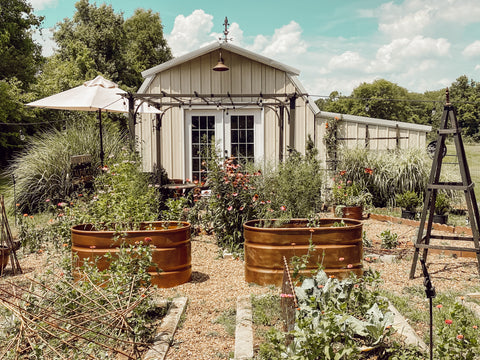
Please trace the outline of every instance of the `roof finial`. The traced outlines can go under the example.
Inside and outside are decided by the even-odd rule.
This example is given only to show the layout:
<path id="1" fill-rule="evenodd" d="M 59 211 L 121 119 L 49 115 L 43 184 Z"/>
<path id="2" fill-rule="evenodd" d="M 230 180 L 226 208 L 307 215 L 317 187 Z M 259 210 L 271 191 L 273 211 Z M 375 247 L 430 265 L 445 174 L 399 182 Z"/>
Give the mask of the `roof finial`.
<path id="1" fill-rule="evenodd" d="M 446 91 L 446 105 L 451 105 L 450 100 L 449 89 L 447 86 Z"/>
<path id="2" fill-rule="evenodd" d="M 232 39 L 228 39 L 228 33 L 229 35 L 228 27 L 230 24 L 228 23 L 228 19 L 226 16 L 223 24 L 225 29 L 224 29 L 223 33 L 224 35 L 223 42 L 225 43 L 229 42 L 227 41 Z M 219 38 L 219 40 L 222 40 L 222 38 Z"/>

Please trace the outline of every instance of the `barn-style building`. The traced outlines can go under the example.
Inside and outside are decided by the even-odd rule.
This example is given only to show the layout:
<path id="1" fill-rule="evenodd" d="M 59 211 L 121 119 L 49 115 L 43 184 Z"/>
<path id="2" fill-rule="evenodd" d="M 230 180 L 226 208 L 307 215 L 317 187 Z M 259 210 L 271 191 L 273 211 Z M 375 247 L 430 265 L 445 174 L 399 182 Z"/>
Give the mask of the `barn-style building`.
<path id="1" fill-rule="evenodd" d="M 135 127 L 137 146 L 142 155 L 144 171 L 152 171 L 158 164 L 165 168 L 170 178 L 183 179 L 201 179 L 202 150 L 213 135 L 219 149 L 224 155 L 256 161 L 263 164 L 280 162 L 288 153 L 289 147 L 304 152 L 309 135 L 314 142 L 322 159 L 327 160 L 324 138 L 327 122 L 336 117 L 340 119 L 338 137 L 343 138 L 346 146 L 365 144 L 372 149 L 383 149 L 399 147 L 425 147 L 426 135 L 432 127 L 408 123 L 321 112 L 298 80 L 299 70 L 226 42 L 209 45 L 142 72 L 145 80 L 135 97 L 157 103 L 160 107 L 161 115 L 143 114 L 138 116 Z"/>

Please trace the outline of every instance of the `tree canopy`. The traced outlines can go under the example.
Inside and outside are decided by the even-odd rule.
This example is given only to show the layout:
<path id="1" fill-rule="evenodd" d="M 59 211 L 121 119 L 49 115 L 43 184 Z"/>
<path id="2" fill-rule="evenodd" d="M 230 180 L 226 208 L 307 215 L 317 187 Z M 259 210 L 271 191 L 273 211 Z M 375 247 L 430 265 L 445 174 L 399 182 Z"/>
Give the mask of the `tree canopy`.
<path id="1" fill-rule="evenodd" d="M 14 151 L 21 149 L 22 143 L 20 136 L 21 127 L 9 125 L 24 122 L 29 122 L 33 119 L 24 108 L 23 102 L 28 100 L 28 90 L 35 80 L 35 76 L 44 60 L 41 54 L 41 46 L 32 39 L 32 34 L 35 29 L 39 29 L 43 19 L 34 15 L 32 7 L 24 0 L 1 0 L 0 5 L 0 134 L 0 165 L 4 164 Z"/>
<path id="2" fill-rule="evenodd" d="M 380 79 L 370 83 L 363 83 L 353 90 L 351 96 L 341 96 L 338 91 L 333 91 L 327 99 L 320 99 L 315 102 L 321 110 L 361 116 L 430 125 L 434 128 L 438 128 L 445 100 L 445 89 L 434 91 L 428 91 L 422 94 L 408 91 L 408 90 L 384 79 Z M 479 124 L 480 112 L 479 108 L 480 102 L 480 84 L 462 75 L 450 86 L 450 101 L 456 106 L 459 123 L 465 135 L 476 141 L 480 140 Z"/>

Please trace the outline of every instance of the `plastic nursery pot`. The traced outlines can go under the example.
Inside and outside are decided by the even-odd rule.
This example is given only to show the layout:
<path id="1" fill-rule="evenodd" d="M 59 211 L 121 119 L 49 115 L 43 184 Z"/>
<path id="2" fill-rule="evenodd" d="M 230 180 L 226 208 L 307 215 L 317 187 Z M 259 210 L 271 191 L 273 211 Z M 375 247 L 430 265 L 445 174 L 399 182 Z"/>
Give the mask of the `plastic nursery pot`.
<path id="1" fill-rule="evenodd" d="M 401 212 L 401 218 L 413 220 L 415 220 L 416 213 L 415 211 L 411 211 L 402 209 Z"/>
<path id="2" fill-rule="evenodd" d="M 432 219 L 434 223 L 445 224 L 447 223 L 448 219 L 448 214 L 438 215 L 440 214 L 434 214 Z"/>
<path id="3" fill-rule="evenodd" d="M 109 252 L 114 256 L 118 253 L 122 244 L 131 245 L 141 242 L 145 242 L 145 238 L 149 238 L 149 244 L 153 245 L 152 250 L 152 261 L 154 265 L 147 270 L 151 276 L 151 283 L 162 288 L 173 287 L 188 282 L 191 278 L 191 225 L 186 222 L 166 222 L 160 221 L 142 224 L 140 230 L 129 231 L 123 232 L 126 236 L 116 240 L 114 231 L 108 231 L 96 230 L 92 224 L 81 224 L 71 228 L 72 244 L 72 254 L 75 260 L 76 278 L 80 277 L 79 268 L 87 261 L 95 261 L 99 270 L 106 270 L 110 265 L 110 261 L 104 256 Z"/>
<path id="4" fill-rule="evenodd" d="M 254 220 L 244 223 L 245 253 L 245 280 L 250 283 L 255 283 L 261 285 L 267 285 L 271 284 L 280 286 L 283 278 L 283 257 L 285 256 L 289 264 L 292 256 L 301 256 L 308 253 L 310 237 L 316 249 L 311 255 L 306 269 L 301 272 L 308 276 L 312 270 L 316 270 L 321 264 L 326 273 L 341 278 L 345 278 L 352 272 L 360 276 L 363 274 L 362 260 L 363 256 L 362 233 L 363 225 L 361 221 L 350 219 L 326 218 L 320 220 L 320 227 L 307 227 L 308 219 L 294 219 L 276 228 L 274 219 L 273 226 L 262 227 L 263 220 Z M 343 221 L 346 226 L 334 226 Z"/>

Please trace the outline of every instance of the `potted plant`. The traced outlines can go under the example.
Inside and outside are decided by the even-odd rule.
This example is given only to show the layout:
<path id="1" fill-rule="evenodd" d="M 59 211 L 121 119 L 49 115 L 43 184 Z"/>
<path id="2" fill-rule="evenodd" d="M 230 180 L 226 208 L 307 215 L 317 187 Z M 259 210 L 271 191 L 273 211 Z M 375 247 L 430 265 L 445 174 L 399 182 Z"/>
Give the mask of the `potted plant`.
<path id="1" fill-rule="evenodd" d="M 402 194 L 398 194 L 395 196 L 396 204 L 402 208 L 402 212 L 401 217 L 407 219 L 415 219 L 416 211 L 417 207 L 422 204 L 422 200 L 416 192 L 412 191 L 406 191 Z"/>
<path id="2" fill-rule="evenodd" d="M 447 194 L 443 192 L 438 192 L 436 198 L 434 210 L 433 221 L 434 222 L 442 224 L 446 224 L 448 220 L 448 213 L 451 209 L 451 201 Z"/>
<path id="3" fill-rule="evenodd" d="M 372 196 L 370 192 L 365 188 L 350 180 L 346 180 L 341 177 L 345 174 L 341 171 L 340 176 L 334 179 L 333 189 L 332 190 L 333 204 L 335 207 L 335 213 L 345 218 L 349 218 L 358 220 L 362 220 L 363 209 L 367 206 L 371 204 Z"/>
<path id="4" fill-rule="evenodd" d="M 94 180 L 94 193 L 89 196 L 82 196 L 70 206 L 65 203 L 59 204 L 64 212 L 62 216 L 73 220 L 75 225 L 71 227 L 72 250 L 76 275 L 79 275 L 80 268 L 88 261 L 93 261 L 100 270 L 108 269 L 112 257 L 119 252 L 121 247 L 148 246 L 151 250 L 151 258 L 152 266 L 148 268 L 152 284 L 162 287 L 172 287 L 190 280 L 191 274 L 190 224 L 186 222 L 166 221 L 158 221 L 158 196 L 155 184 L 150 184 L 148 175 L 140 171 L 140 164 L 134 155 L 129 155 L 125 149 L 124 158 L 101 168 L 103 173 Z"/>

